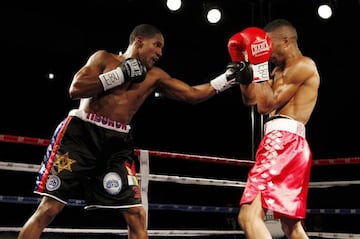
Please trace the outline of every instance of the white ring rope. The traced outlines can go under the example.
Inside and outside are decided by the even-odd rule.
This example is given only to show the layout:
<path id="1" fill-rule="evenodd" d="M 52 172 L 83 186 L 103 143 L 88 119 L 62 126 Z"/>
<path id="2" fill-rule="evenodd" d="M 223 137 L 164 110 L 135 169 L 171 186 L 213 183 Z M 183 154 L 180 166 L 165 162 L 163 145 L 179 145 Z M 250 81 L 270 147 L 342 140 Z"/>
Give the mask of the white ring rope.
<path id="1" fill-rule="evenodd" d="M 16 171 L 31 172 L 35 172 L 35 173 L 39 171 L 40 167 L 40 165 L 32 164 L 21 163 L 7 162 L 1 162 L 0 160 L 0 169 L 5 170 Z"/>
<path id="2" fill-rule="evenodd" d="M 152 181 L 165 182 L 169 182 L 183 184 L 207 185 L 216 186 L 242 187 L 245 187 L 246 182 L 228 180 L 224 180 L 204 178 L 189 177 L 179 176 L 161 175 L 153 174 L 148 174 L 148 180 Z M 38 172 L 40 165 L 32 164 L 19 163 L 9 162 L 0 161 L 0 169 L 5 170 L 17 171 L 30 172 Z M 318 182 L 310 182 L 309 187 L 312 188 L 324 188 L 337 186 L 341 186 L 360 185 L 360 180 L 350 180 L 348 181 L 340 181 Z M 140 181 L 141 179 L 141 174 L 142 173 L 138 174 Z"/>
<path id="3" fill-rule="evenodd" d="M 240 230 L 148 230 L 148 235 L 151 236 L 168 236 L 166 237 L 177 236 L 187 237 L 194 236 L 203 236 L 226 235 L 242 235 L 245 233 Z M 123 229 L 89 229 L 61 228 L 46 228 L 43 232 L 49 232 L 65 234 L 67 233 L 78 234 L 109 234 L 120 235 L 127 236 L 127 230 Z M 337 239 L 360 239 L 360 234 L 339 233 L 317 232 L 307 232 L 307 236 L 313 236 L 322 238 Z M 0 227 L 0 232 L 19 232 L 21 228 L 17 227 Z"/>
<path id="4" fill-rule="evenodd" d="M 148 230 L 148 235 L 151 236 L 201 236 L 222 235 L 237 235 L 245 234 L 240 230 Z M 64 233 L 91 234 L 106 234 L 123 235 L 127 235 L 128 231 L 124 229 L 87 229 L 89 228 L 84 229 L 64 228 L 45 228 L 43 232 L 52 232 L 66 234 Z M 18 232 L 22 228 L 16 227 L 0 227 L 0 231 L 9 232 Z"/>

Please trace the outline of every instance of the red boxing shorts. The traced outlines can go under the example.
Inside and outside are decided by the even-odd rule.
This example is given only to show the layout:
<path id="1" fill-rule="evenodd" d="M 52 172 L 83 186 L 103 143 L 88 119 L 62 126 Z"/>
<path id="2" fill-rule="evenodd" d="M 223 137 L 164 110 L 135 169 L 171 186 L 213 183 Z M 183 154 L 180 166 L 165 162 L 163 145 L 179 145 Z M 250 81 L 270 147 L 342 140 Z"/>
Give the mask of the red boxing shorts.
<path id="1" fill-rule="evenodd" d="M 273 211 L 275 220 L 283 216 L 302 219 L 305 218 L 306 213 L 308 189 L 312 159 L 312 155 L 308 144 L 305 138 L 305 125 L 299 122 L 285 117 L 277 117 L 266 122 L 264 126 L 264 136 L 261 141 L 257 150 L 255 164 L 249 172 L 247 182 L 242 197 L 240 201 L 240 205 L 252 202 L 259 193 L 261 194 L 262 207 Z"/>

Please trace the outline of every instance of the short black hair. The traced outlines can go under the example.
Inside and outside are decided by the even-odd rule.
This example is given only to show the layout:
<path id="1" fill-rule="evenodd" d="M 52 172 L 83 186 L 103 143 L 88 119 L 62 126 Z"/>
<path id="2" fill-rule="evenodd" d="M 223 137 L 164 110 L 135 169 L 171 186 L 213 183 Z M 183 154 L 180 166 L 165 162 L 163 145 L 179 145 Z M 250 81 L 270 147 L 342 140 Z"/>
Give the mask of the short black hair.
<path id="1" fill-rule="evenodd" d="M 289 27 L 293 29 L 295 29 L 295 28 L 292 23 L 285 19 L 276 19 L 272 21 L 271 20 L 268 24 L 267 23 L 263 29 L 267 32 L 270 32 L 281 27 L 285 27 L 283 26 Z"/>
<path id="2" fill-rule="evenodd" d="M 129 43 L 132 44 L 135 40 L 135 38 L 139 36 L 145 38 L 150 38 L 157 34 L 162 34 L 160 30 L 156 27 L 150 24 L 139 24 L 141 25 L 137 25 L 132 31 L 129 37 Z"/>
<path id="3" fill-rule="evenodd" d="M 292 39 L 297 40 L 298 38 L 297 30 L 291 22 L 285 19 L 283 19 L 279 18 L 281 19 L 276 19 L 272 21 L 265 25 L 265 27 L 263 28 L 265 32 L 269 33 L 272 32 L 277 32 L 277 34 L 283 37 L 287 37 L 290 39 Z"/>

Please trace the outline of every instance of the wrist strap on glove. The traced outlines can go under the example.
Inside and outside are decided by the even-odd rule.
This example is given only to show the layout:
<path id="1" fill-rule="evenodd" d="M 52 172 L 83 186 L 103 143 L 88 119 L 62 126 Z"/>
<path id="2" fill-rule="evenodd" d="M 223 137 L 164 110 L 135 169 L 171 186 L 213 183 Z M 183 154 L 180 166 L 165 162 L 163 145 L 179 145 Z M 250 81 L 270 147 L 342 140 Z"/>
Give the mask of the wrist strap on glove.
<path id="1" fill-rule="evenodd" d="M 110 71 L 99 75 L 99 78 L 102 84 L 104 91 L 106 91 L 110 89 L 120 85 L 124 83 L 124 75 L 120 67 L 118 67 L 115 69 Z"/>
<path id="2" fill-rule="evenodd" d="M 229 73 L 225 72 L 214 79 L 210 81 L 211 86 L 215 89 L 217 93 L 219 93 L 231 87 L 235 84 L 236 84 L 235 80 L 235 76 L 233 79 L 229 80 L 228 79 L 228 74 Z"/>
<path id="3" fill-rule="evenodd" d="M 253 81 L 257 83 L 260 82 L 266 81 L 270 79 L 269 72 L 269 65 L 267 60 L 266 62 L 265 62 L 258 64 L 253 64 L 251 65 L 253 70 Z"/>

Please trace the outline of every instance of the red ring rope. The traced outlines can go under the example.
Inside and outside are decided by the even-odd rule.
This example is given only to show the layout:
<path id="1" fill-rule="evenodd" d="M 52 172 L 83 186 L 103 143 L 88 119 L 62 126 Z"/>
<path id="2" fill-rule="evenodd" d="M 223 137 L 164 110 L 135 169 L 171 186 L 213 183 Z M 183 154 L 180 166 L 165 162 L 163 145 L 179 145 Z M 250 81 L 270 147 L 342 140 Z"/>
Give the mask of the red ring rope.
<path id="1" fill-rule="evenodd" d="M 4 142 L 15 143 L 29 144 L 43 146 L 47 146 L 50 142 L 50 140 L 46 139 L 42 139 L 30 137 L 16 136 L 11 135 L 7 135 L 1 134 L 0 137 L 0 141 Z"/>
<path id="2" fill-rule="evenodd" d="M 164 152 L 160 151 L 148 150 L 150 156 L 165 158 L 172 158 L 188 160 L 203 162 L 218 163 L 231 165 L 246 166 L 251 166 L 254 162 L 251 160 L 242 160 L 226 158 L 218 157 L 207 156 L 178 153 Z M 31 137 L 19 136 L 0 134 L 0 142 L 16 143 L 29 144 L 41 146 L 47 146 L 50 142 L 50 140 Z M 360 157 L 353 157 L 349 158 L 343 158 L 323 159 L 313 160 L 313 165 L 316 166 L 339 165 L 352 164 L 360 164 Z M 138 155 L 140 154 L 140 149 L 135 149 L 135 154 Z"/>

